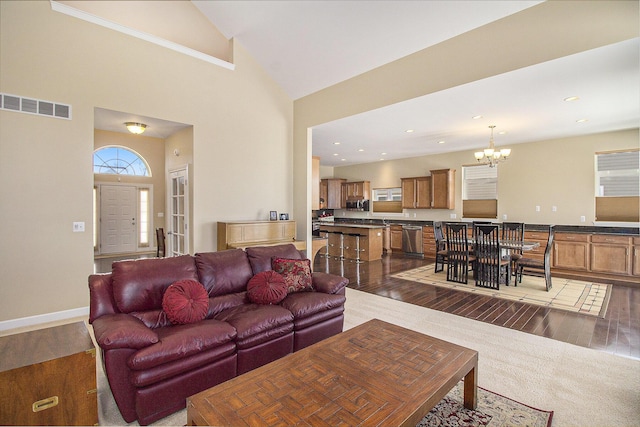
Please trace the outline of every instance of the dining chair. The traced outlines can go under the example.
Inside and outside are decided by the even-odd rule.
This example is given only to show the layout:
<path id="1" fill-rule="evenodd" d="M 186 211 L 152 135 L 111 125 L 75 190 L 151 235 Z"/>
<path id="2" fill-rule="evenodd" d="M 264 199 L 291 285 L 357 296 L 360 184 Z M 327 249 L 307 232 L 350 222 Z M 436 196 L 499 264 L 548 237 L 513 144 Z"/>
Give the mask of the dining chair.
<path id="1" fill-rule="evenodd" d="M 501 232 L 501 242 L 507 241 L 518 242 L 522 244 L 524 241 L 524 234 L 525 224 L 520 222 L 503 222 Z M 515 274 L 516 268 L 516 261 L 522 257 L 522 249 L 508 249 L 511 262 L 511 268 L 512 274 Z"/>
<path id="2" fill-rule="evenodd" d="M 162 228 L 156 228 L 157 247 L 157 251 L 156 256 L 160 258 L 161 257 L 165 257 L 165 238 L 164 229 Z"/>
<path id="3" fill-rule="evenodd" d="M 443 227 L 442 222 L 433 222 L 434 231 L 434 235 L 436 244 L 436 252 L 435 273 L 443 271 L 447 258 L 448 252 L 446 248 L 446 243 L 444 237 Z"/>
<path id="4" fill-rule="evenodd" d="M 447 247 L 447 281 L 468 284 L 468 276 L 469 266 L 475 262 L 475 257 L 469 253 L 468 245 L 467 224 L 463 223 L 446 223 Z"/>
<path id="5" fill-rule="evenodd" d="M 516 265 L 515 282 L 522 282 L 522 276 L 525 270 L 544 274 L 546 289 L 548 292 L 552 286 L 551 274 L 550 270 L 551 264 L 551 253 L 554 237 L 554 226 L 549 226 L 549 234 L 546 247 L 545 248 L 544 256 L 542 260 L 524 257 L 517 260 Z"/>
<path id="6" fill-rule="evenodd" d="M 489 288 L 499 290 L 501 282 L 508 285 L 510 278 L 511 267 L 511 262 L 509 258 L 503 258 L 499 238 L 499 225 L 476 225 L 475 228 L 475 284 L 479 287 Z"/>

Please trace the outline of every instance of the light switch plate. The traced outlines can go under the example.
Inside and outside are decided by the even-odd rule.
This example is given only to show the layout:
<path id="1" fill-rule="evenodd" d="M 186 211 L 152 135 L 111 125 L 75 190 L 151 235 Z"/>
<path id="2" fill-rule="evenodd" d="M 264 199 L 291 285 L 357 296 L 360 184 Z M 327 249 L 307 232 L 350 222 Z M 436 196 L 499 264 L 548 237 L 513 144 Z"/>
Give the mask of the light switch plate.
<path id="1" fill-rule="evenodd" d="M 85 230 L 85 222 L 73 222 L 73 232 L 84 232 Z"/>

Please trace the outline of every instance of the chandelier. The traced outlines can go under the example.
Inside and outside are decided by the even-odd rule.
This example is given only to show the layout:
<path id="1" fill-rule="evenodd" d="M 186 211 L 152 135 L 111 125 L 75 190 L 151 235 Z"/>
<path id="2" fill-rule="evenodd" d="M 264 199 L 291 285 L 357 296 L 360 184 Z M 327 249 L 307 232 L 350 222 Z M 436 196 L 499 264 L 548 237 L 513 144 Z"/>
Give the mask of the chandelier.
<path id="1" fill-rule="evenodd" d="M 499 162 L 506 160 L 511 153 L 511 149 L 506 148 L 500 150 L 496 150 L 494 146 L 493 133 L 493 129 L 497 126 L 493 125 L 488 126 L 491 130 L 491 136 L 489 142 L 489 147 L 481 151 L 475 152 L 474 154 L 477 161 L 483 164 L 488 164 L 490 168 L 497 166 Z"/>

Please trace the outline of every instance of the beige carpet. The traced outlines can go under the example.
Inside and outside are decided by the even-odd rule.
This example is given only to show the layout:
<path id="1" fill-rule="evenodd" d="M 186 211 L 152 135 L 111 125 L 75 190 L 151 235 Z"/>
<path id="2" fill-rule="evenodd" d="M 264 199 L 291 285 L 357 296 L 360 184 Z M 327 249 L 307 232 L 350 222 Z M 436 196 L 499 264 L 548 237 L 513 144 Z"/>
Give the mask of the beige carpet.
<path id="1" fill-rule="evenodd" d="M 604 317 L 611 292 L 612 285 L 553 277 L 551 290 L 547 292 L 544 278 L 524 275 L 521 283 L 513 287 L 513 278 L 509 286 L 501 285 L 499 290 L 476 287 L 470 271 L 468 284 L 450 282 L 446 281 L 446 266 L 443 272 L 435 273 L 433 264 L 429 265 L 391 275 L 391 277 L 427 284 L 504 299 L 511 300 L 589 315 Z"/>
<path id="2" fill-rule="evenodd" d="M 640 361 L 580 347 L 436 311 L 347 288 L 347 299 L 345 317 L 345 330 L 371 319 L 376 318 L 465 346 L 479 351 L 479 386 L 531 406 L 555 411 L 552 426 L 611 427 L 637 426 L 640 419 Z M 116 407 L 100 365 L 98 365 L 100 425 L 127 425 L 122 419 Z M 153 425 L 186 425 L 186 409 L 158 421 Z"/>

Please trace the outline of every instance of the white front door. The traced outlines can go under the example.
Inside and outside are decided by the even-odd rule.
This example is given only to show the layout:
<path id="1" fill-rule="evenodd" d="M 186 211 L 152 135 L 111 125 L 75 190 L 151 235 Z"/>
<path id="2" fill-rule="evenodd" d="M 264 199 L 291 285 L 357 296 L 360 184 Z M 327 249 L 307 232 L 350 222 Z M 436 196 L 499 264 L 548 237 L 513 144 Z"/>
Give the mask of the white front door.
<path id="1" fill-rule="evenodd" d="M 188 181 L 187 179 L 188 173 L 186 166 L 184 169 L 170 171 L 170 183 L 169 206 L 170 210 L 168 240 L 168 250 L 167 256 L 177 256 L 187 254 L 189 249 L 188 235 L 189 200 Z"/>
<path id="2" fill-rule="evenodd" d="M 137 194 L 136 187 L 131 186 L 109 185 L 100 185 L 100 253 L 104 254 L 109 253 L 116 253 L 135 252 L 137 247 L 137 241 L 136 237 L 137 233 Z"/>

